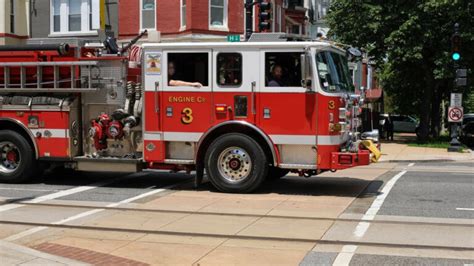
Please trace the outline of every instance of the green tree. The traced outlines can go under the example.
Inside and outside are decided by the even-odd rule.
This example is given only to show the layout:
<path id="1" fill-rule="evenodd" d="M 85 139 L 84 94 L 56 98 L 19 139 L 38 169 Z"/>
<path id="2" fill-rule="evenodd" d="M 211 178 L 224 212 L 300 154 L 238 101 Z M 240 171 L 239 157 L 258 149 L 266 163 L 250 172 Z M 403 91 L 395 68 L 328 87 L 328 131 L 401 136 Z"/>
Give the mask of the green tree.
<path id="1" fill-rule="evenodd" d="M 454 67 L 451 57 L 451 37 L 453 33 L 455 22 L 459 23 L 462 39 L 462 58 L 460 64 L 470 69 L 469 79 L 472 85 L 474 65 L 474 2 L 470 0 L 393 0 L 389 1 L 377 0 L 333 0 L 327 19 L 331 30 L 329 35 L 338 41 L 362 48 L 366 51 L 370 59 L 377 63 L 379 74 L 383 88 L 390 96 L 397 112 L 416 115 L 420 118 L 421 139 L 426 140 L 431 132 L 436 137 L 440 132 L 441 118 L 440 107 L 443 99 L 448 99 L 449 92 L 453 90 Z M 466 89 L 466 95 L 474 91 L 472 86 Z"/>

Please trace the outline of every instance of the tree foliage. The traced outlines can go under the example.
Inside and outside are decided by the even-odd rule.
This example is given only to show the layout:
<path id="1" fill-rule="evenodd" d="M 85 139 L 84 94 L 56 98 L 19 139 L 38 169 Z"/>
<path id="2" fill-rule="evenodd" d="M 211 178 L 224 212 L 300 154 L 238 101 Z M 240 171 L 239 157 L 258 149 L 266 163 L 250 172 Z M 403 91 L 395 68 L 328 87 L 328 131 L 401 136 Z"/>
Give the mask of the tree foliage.
<path id="1" fill-rule="evenodd" d="M 473 82 L 474 58 L 474 2 L 469 0 L 333 0 L 327 19 L 331 30 L 330 35 L 339 41 L 365 49 L 370 59 L 376 62 L 384 91 L 389 94 L 398 112 L 417 115 L 420 119 L 423 139 L 427 137 L 430 131 L 435 133 L 439 132 L 441 99 L 446 99 L 453 88 L 454 72 L 454 66 L 451 57 L 451 37 L 454 32 L 454 24 L 459 22 L 462 41 L 462 59 L 460 64 L 470 69 L 469 79 Z M 466 93 L 473 91 L 472 87 L 467 89 Z"/>

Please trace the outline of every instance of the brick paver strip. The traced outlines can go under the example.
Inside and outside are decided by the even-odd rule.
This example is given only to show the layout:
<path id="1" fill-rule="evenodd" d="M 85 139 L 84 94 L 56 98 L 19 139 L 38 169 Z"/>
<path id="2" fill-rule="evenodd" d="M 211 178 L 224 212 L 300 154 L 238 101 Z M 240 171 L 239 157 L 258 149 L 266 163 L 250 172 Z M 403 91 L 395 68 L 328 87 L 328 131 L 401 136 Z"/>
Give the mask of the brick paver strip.
<path id="1" fill-rule="evenodd" d="M 139 266 L 143 266 L 150 265 L 141 262 L 103 253 L 93 251 L 85 249 L 67 246 L 58 244 L 50 243 L 43 243 L 32 248 L 48 253 L 78 261 L 80 261 L 94 265 L 120 265 Z"/>

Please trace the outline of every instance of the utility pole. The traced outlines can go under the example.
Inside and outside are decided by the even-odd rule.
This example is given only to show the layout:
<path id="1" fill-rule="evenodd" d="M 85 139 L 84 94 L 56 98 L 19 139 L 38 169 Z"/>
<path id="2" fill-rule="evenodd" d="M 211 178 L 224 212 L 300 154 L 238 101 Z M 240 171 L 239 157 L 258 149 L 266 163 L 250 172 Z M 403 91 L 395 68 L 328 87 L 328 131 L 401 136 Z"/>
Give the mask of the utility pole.
<path id="1" fill-rule="evenodd" d="M 256 3 L 253 2 L 253 0 L 246 0 L 245 6 L 246 14 L 246 25 L 245 40 L 248 40 L 252 34 L 253 32 L 253 7 Z"/>
<path id="2" fill-rule="evenodd" d="M 463 87 L 467 85 L 467 69 L 461 67 L 460 62 L 462 58 L 461 45 L 461 36 L 459 30 L 459 25 L 457 22 L 454 26 L 454 33 L 451 38 L 451 48 L 452 50 L 451 55 L 454 65 L 454 69 L 456 76 L 452 93 L 451 92 L 450 106 L 448 110 L 448 120 L 451 124 L 451 138 L 450 145 L 448 148 L 448 152 L 457 152 L 461 150 L 462 146 L 458 139 L 458 133 L 459 123 L 462 123 L 463 117 L 462 97 Z"/>

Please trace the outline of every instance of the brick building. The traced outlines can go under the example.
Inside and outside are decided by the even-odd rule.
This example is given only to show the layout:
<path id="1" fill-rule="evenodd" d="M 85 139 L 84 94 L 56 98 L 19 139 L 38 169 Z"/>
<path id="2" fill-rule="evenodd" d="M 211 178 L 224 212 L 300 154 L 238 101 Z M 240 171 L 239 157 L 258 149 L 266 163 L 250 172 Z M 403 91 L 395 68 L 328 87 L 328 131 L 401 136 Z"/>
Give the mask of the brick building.
<path id="1" fill-rule="evenodd" d="M 177 0 L 173 1 L 151 0 L 120 0 L 119 5 L 119 39 L 124 41 L 132 38 L 145 29 L 159 32 L 163 41 L 198 41 L 225 40 L 227 35 L 243 35 L 245 31 L 245 12 L 244 8 L 245 0 Z M 305 27 L 307 9 L 304 0 L 271 0 L 273 17 L 271 28 L 272 32 L 284 32 L 305 35 L 307 31 Z M 254 31 L 258 31 L 257 20 L 255 15 Z M 254 15 L 259 11 L 257 5 L 254 9 Z"/>

